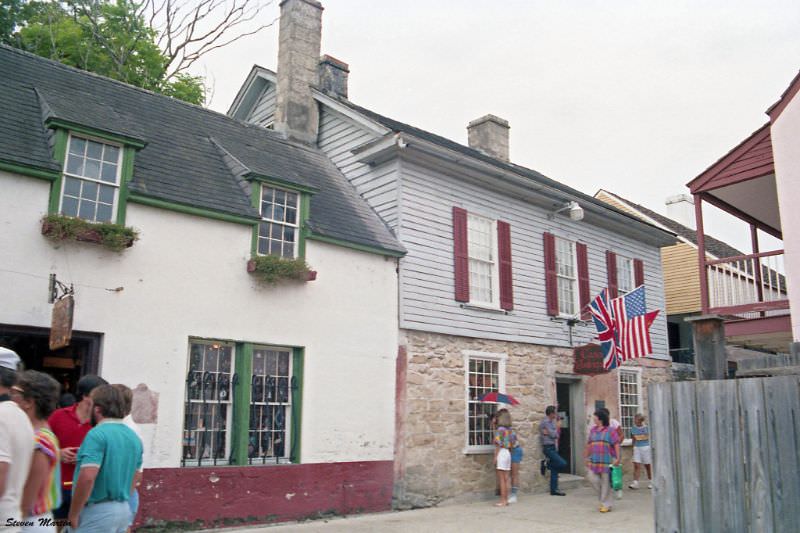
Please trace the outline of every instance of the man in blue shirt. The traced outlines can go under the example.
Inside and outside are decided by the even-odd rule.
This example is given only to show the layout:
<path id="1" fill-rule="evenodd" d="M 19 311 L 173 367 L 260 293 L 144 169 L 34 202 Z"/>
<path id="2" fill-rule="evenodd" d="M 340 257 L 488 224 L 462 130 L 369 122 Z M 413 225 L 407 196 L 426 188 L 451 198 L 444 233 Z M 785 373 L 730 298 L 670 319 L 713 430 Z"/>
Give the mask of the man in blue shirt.
<path id="1" fill-rule="evenodd" d="M 142 445 L 138 436 L 123 423 L 125 401 L 122 392 L 110 385 L 102 385 L 92 390 L 90 397 L 92 401 L 91 417 L 94 428 L 89 432 L 78 450 L 69 519 L 73 533 L 124 533 L 130 523 L 130 509 L 128 503 L 135 475 L 142 464 Z"/>
<path id="2" fill-rule="evenodd" d="M 547 406 L 545 413 L 546 417 L 540 424 L 540 433 L 543 451 L 547 459 L 549 468 L 551 472 L 550 481 L 550 494 L 556 496 L 563 496 L 566 494 L 558 489 L 558 474 L 567 464 L 565 460 L 558 455 L 558 441 L 560 434 L 560 426 L 556 406 Z M 544 464 L 541 472 L 544 474 Z"/>

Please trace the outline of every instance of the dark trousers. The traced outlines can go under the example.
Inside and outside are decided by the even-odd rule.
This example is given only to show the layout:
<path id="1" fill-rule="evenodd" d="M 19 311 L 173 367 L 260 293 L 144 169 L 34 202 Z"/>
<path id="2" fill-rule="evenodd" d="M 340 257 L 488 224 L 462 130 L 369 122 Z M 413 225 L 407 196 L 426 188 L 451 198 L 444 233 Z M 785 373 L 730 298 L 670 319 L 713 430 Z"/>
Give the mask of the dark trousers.
<path id="1" fill-rule="evenodd" d="M 68 517 L 72 496 L 72 487 L 68 488 L 62 488 L 62 502 L 61 506 L 56 509 L 53 509 L 53 515 L 55 519 L 67 519 Z"/>
<path id="2" fill-rule="evenodd" d="M 555 445 L 544 445 L 543 451 L 549 462 L 549 468 L 551 472 L 550 479 L 550 492 L 552 493 L 558 490 L 558 473 L 566 467 L 567 463 L 558 453 Z"/>

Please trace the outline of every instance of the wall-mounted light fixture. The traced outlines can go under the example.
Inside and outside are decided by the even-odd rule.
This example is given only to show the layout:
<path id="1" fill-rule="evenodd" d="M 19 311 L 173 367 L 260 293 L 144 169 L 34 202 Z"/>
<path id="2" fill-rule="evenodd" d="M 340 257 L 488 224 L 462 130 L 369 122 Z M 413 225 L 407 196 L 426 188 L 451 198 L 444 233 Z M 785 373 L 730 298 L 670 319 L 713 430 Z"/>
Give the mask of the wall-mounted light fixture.
<path id="1" fill-rule="evenodd" d="M 570 219 L 574 221 L 581 221 L 584 217 L 584 211 L 582 207 L 575 201 L 568 201 L 564 205 L 552 212 L 548 214 L 548 219 L 553 219 L 556 214 L 566 211 L 568 211 Z"/>

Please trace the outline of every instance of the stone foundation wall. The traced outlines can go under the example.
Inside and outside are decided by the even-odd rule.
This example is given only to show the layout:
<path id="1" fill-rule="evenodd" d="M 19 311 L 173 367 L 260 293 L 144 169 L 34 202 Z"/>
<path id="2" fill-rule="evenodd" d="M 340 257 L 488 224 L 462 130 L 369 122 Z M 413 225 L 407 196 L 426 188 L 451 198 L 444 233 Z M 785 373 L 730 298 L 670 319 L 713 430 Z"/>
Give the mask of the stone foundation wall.
<path id="1" fill-rule="evenodd" d="M 555 404 L 557 375 L 571 376 L 573 369 L 573 349 L 462 337 L 415 331 L 401 331 L 401 340 L 406 362 L 405 390 L 397 391 L 406 417 L 398 422 L 396 460 L 401 461 L 395 468 L 395 506 L 400 507 L 429 506 L 444 500 L 474 493 L 492 492 L 495 486 L 495 477 L 491 454 L 466 454 L 466 383 L 464 350 L 503 354 L 507 356 L 505 377 L 506 391 L 522 403 L 509 409 L 525 454 L 520 471 L 520 488 L 524 491 L 543 491 L 547 489 L 547 479 L 538 472 L 541 449 L 537 430 L 547 405 Z M 643 399 L 646 400 L 646 384 L 653 382 L 668 381 L 672 375 L 669 362 L 645 360 L 636 363 L 644 368 L 642 375 Z M 595 400 L 587 393 L 592 387 L 586 387 L 586 413 L 591 412 Z M 584 383 L 599 378 L 583 378 Z M 616 403 L 609 407 L 615 413 Z"/>

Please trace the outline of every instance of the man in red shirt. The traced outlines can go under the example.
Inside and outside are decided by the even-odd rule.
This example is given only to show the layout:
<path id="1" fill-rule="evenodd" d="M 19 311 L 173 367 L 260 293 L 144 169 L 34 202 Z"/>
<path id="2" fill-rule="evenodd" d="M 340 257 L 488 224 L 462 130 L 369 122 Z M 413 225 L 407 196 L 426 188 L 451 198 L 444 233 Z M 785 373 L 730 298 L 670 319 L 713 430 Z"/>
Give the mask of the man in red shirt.
<path id="1" fill-rule="evenodd" d="M 90 398 L 90 392 L 98 386 L 108 384 L 103 378 L 95 375 L 86 375 L 79 380 L 76 387 L 76 404 L 56 410 L 48 419 L 48 424 L 58 439 L 61 451 L 62 506 L 52 511 L 55 519 L 64 519 L 68 518 L 71 501 L 73 480 L 77 453 L 86 435 L 92 427 L 90 418 L 91 414 L 92 402 Z"/>

